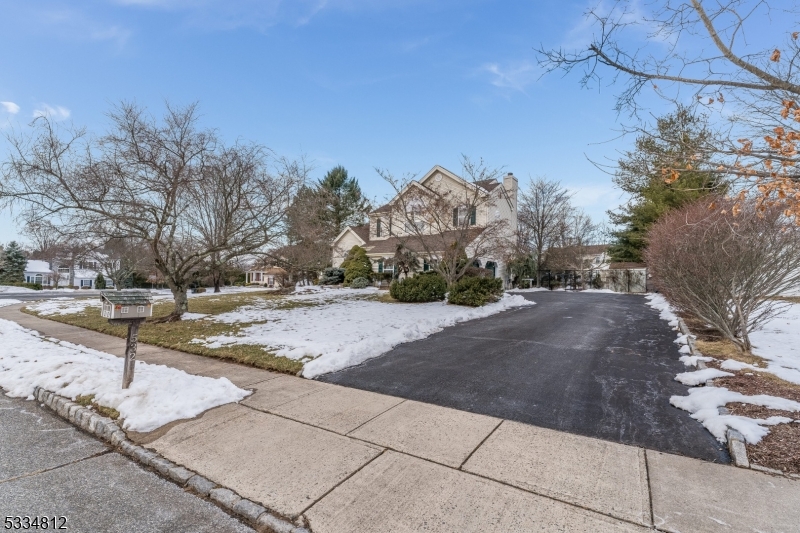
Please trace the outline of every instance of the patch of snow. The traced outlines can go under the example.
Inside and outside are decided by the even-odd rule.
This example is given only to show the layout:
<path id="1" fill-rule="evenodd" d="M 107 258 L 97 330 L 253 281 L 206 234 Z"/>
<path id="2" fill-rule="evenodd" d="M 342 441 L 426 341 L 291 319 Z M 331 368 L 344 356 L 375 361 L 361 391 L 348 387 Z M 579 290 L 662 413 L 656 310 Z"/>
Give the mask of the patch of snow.
<path id="1" fill-rule="evenodd" d="M 769 432 L 765 426 L 791 422 L 792 418 L 775 416 L 764 419 L 756 419 L 734 415 L 720 415 L 717 408 L 733 402 L 744 403 L 763 406 L 772 409 L 799 412 L 800 408 L 800 402 L 768 395 L 757 395 L 749 396 L 720 387 L 707 386 L 690 389 L 687 396 L 671 396 L 670 403 L 674 406 L 690 412 L 692 417 L 699 421 L 721 442 L 726 442 L 726 432 L 729 427 L 740 431 L 748 443 L 756 444 Z"/>
<path id="2" fill-rule="evenodd" d="M 226 378 L 217 379 L 192 375 L 180 370 L 161 365 L 152 365 L 140 361 L 136 362 L 135 379 L 129 389 L 121 389 L 123 359 L 115 356 L 63 341 L 50 340 L 13 322 L 0 319 L 0 343 L 4 348 L 0 353 L 0 384 L 11 397 L 31 397 L 36 385 L 74 400 L 79 395 L 93 395 L 99 404 L 117 409 L 124 420 L 124 429 L 144 432 L 153 430 L 175 420 L 192 418 L 211 408 L 243 399 L 250 393 L 237 387 Z"/>
<path id="3" fill-rule="evenodd" d="M 0 299 L 0 307 L 3 307 L 17 304 L 22 303 L 22 301 L 13 299 Z"/>
<path id="4" fill-rule="evenodd" d="M 708 368 L 690 372 L 680 373 L 676 375 L 675 380 L 689 386 L 697 386 L 709 380 L 718 378 L 720 377 L 733 376 L 734 374 L 713 368 Z"/>
<path id="5" fill-rule="evenodd" d="M 88 308 L 101 308 L 101 302 L 99 298 L 76 299 L 62 297 L 60 298 L 55 298 L 34 303 L 27 306 L 27 308 L 43 316 L 76 314 L 84 312 Z"/>
<path id="6" fill-rule="evenodd" d="M 210 315 L 201 313 L 194 313 L 186 312 L 181 315 L 181 320 L 196 320 L 205 318 Z"/>
<path id="7" fill-rule="evenodd" d="M 699 361 L 708 362 L 714 360 L 714 358 L 705 356 L 695 355 L 696 356 L 682 355 L 679 360 L 685 364 L 685 366 L 693 366 L 697 367 Z"/>
<path id="8" fill-rule="evenodd" d="M 688 336 L 689 335 L 681 334 L 673 341 L 674 343 L 679 344 L 688 345 L 689 341 Z"/>
<path id="9" fill-rule="evenodd" d="M 737 361 L 732 359 L 726 359 L 721 363 L 720 367 L 725 370 L 739 371 L 745 369 L 750 369 L 763 370 L 763 369 L 754 365 Z"/>
<path id="10" fill-rule="evenodd" d="M 767 321 L 761 329 L 750 334 L 750 338 L 753 345 L 753 353 L 769 362 L 766 370 L 785 380 L 800 385 L 800 304 L 791 304 L 786 312 Z"/>
<path id="11" fill-rule="evenodd" d="M 658 293 L 652 293 L 645 297 L 648 301 L 648 305 L 660 312 L 660 318 L 667 321 L 671 327 L 678 328 L 678 317 L 674 310 L 664 296 Z"/>
<path id="12" fill-rule="evenodd" d="M 216 321 L 228 323 L 245 322 L 262 322 L 244 328 L 235 335 L 221 335 L 192 341 L 213 348 L 235 344 L 259 345 L 279 356 L 306 361 L 302 375 L 311 378 L 358 364 L 389 351 L 396 345 L 424 338 L 445 328 L 469 320 L 486 317 L 512 308 L 535 304 L 521 296 L 506 294 L 500 301 L 477 308 L 450 305 L 444 302 L 412 304 L 378 302 L 373 297 L 380 291 L 369 289 L 328 289 L 248 306 L 210 318 Z M 309 304 L 290 308 L 280 308 L 281 304 L 294 301 Z"/>
<path id="13" fill-rule="evenodd" d="M 533 288 L 522 289 L 514 288 L 516 289 L 511 289 L 506 292 L 515 293 L 527 293 L 547 291 L 549 293 L 550 289 L 543 287 L 531 287 Z"/>
<path id="14" fill-rule="evenodd" d="M 23 293 L 29 293 L 40 292 L 30 288 L 13 286 L 0 286 L 0 293 L 14 294 Z"/>
<path id="15" fill-rule="evenodd" d="M 691 349 L 689 345 L 682 345 L 679 350 L 679 353 L 684 354 L 692 354 Z"/>

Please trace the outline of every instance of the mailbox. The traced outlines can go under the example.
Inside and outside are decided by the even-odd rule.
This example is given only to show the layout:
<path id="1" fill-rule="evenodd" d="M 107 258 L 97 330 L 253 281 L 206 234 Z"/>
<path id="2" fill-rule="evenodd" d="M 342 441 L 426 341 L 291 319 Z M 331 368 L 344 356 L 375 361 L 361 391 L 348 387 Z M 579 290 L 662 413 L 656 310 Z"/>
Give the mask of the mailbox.
<path id="1" fill-rule="evenodd" d="M 101 291 L 101 297 L 102 305 L 101 316 L 108 319 L 120 320 L 131 319 L 140 319 L 147 318 L 152 316 L 152 298 L 149 291 L 136 290 L 134 291 Z"/>

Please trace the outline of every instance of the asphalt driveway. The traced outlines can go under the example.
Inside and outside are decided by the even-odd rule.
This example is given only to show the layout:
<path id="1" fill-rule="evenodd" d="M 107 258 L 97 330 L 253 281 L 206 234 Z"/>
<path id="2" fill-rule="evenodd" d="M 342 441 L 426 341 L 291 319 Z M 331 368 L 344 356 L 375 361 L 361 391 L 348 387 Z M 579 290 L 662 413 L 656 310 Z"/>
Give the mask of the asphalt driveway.
<path id="1" fill-rule="evenodd" d="M 524 295 L 538 304 L 463 323 L 419 341 L 403 344 L 382 356 L 342 371 L 321 376 L 319 380 L 593 437 L 718 462 L 730 462 L 727 452 L 702 425 L 668 403 L 671 395 L 685 395 L 688 388 L 673 380 L 676 373 L 686 371 L 674 340 L 676 335 L 640 295 L 558 292 L 537 292 Z"/>

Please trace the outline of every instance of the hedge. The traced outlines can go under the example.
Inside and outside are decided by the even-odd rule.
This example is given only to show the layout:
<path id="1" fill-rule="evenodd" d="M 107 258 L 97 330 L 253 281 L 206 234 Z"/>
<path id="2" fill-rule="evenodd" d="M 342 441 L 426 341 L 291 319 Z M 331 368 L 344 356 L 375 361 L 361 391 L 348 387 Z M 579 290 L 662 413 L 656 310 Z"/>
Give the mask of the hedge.
<path id="1" fill-rule="evenodd" d="M 447 289 L 445 280 L 439 274 L 433 273 L 426 273 L 404 278 L 403 280 L 392 283 L 390 287 L 390 295 L 395 299 L 402 302 L 427 302 L 440 301 L 444 300 Z"/>
<path id="2" fill-rule="evenodd" d="M 503 284 L 500 278 L 464 277 L 450 286 L 448 298 L 448 303 L 457 305 L 461 305 L 477 307 L 490 303 L 498 301 L 502 295 L 503 291 Z"/>

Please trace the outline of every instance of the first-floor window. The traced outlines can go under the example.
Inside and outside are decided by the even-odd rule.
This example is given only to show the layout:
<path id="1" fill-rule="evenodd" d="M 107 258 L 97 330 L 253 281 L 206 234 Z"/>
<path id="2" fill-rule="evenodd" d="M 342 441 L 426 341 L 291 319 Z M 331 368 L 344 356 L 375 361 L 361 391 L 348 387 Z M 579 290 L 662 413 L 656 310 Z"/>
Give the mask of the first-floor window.
<path id="1" fill-rule="evenodd" d="M 127 306 L 123 306 L 121 309 L 121 314 L 128 314 L 129 312 L 129 307 Z"/>
<path id="2" fill-rule="evenodd" d="M 138 306 L 137 309 L 137 313 L 143 313 L 144 311 L 144 306 Z"/>
<path id="3" fill-rule="evenodd" d="M 80 286 L 83 287 L 85 286 L 90 287 L 92 286 L 92 280 L 88 280 L 84 279 L 80 281 Z"/>

